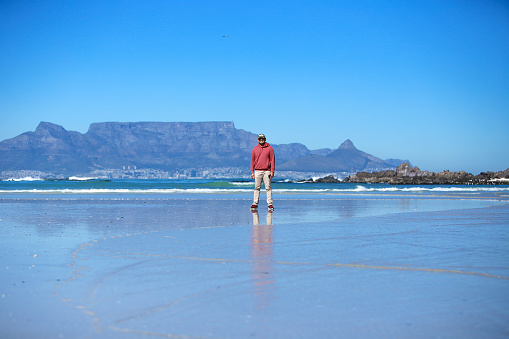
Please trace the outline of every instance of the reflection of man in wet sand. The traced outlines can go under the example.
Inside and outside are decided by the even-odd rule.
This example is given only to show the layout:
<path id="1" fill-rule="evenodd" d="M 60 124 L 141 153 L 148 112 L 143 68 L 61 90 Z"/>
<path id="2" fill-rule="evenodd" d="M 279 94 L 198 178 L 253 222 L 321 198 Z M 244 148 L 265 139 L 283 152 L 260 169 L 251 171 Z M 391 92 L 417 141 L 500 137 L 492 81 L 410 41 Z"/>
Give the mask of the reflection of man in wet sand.
<path id="1" fill-rule="evenodd" d="M 267 213 L 266 225 L 260 225 L 258 211 L 253 211 L 253 223 L 251 239 L 252 277 L 254 285 L 254 291 L 256 298 L 258 308 L 262 308 L 267 307 L 272 296 L 271 290 L 275 288 L 274 284 L 273 269 L 273 236 L 272 215 L 271 211 Z"/>
<path id="2" fill-rule="evenodd" d="M 275 158 L 274 151 L 271 145 L 266 142 L 266 138 L 264 134 L 259 134 L 258 139 L 259 144 L 253 148 L 251 159 L 251 178 L 255 180 L 254 199 L 251 207 L 252 211 L 258 208 L 259 199 L 262 181 L 263 180 L 266 189 L 267 201 L 269 211 L 274 210 L 273 203 L 271 185 L 271 180 L 274 176 L 275 166 Z"/>
<path id="3" fill-rule="evenodd" d="M 260 225 L 259 220 L 259 214 L 257 210 L 253 211 L 253 224 L 256 226 Z M 273 213 L 269 211 L 267 214 L 266 219 L 266 225 L 272 225 Z"/>

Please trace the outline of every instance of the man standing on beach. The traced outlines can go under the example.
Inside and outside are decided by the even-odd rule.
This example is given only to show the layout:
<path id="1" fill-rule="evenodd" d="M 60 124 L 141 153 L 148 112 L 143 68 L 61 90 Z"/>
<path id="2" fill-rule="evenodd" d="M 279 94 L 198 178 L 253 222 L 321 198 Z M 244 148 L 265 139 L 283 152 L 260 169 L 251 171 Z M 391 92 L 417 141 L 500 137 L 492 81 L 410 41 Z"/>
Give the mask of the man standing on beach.
<path id="1" fill-rule="evenodd" d="M 260 193 L 262 181 L 263 180 L 265 187 L 269 212 L 274 210 L 273 203 L 271 185 L 271 180 L 274 176 L 275 166 L 275 158 L 274 151 L 271 145 L 266 142 L 266 138 L 264 134 L 258 134 L 258 140 L 259 144 L 253 148 L 251 159 L 251 178 L 255 180 L 255 184 L 253 205 L 250 208 L 255 211 L 258 207 Z"/>

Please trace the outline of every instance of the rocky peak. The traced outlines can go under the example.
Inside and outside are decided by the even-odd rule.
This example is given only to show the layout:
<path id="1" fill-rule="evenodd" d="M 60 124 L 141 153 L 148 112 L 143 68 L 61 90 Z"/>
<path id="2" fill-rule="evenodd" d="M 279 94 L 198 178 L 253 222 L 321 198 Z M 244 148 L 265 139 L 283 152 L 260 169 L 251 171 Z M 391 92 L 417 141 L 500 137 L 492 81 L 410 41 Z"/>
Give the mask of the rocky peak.
<path id="1" fill-rule="evenodd" d="M 339 147 L 339 149 L 345 149 L 356 150 L 356 148 L 353 143 L 350 139 L 346 139 Z"/>
<path id="2" fill-rule="evenodd" d="M 418 175 L 422 172 L 421 171 L 417 166 L 415 167 L 407 163 L 401 163 L 396 169 L 396 174 L 399 176 L 410 177 Z"/>
<path id="3" fill-rule="evenodd" d="M 67 132 L 62 126 L 55 124 L 47 122 L 41 121 L 37 128 L 35 132 L 38 133 L 57 133 L 59 134 Z"/>

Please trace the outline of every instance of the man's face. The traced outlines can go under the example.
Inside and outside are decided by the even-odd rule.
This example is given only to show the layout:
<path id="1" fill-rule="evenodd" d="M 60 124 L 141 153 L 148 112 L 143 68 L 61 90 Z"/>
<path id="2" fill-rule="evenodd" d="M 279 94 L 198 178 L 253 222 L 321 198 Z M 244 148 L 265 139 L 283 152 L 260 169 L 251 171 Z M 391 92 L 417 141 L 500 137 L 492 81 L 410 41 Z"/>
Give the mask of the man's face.
<path id="1" fill-rule="evenodd" d="M 258 140 L 259 144 L 263 146 L 265 143 L 266 139 L 264 138 L 259 138 Z"/>

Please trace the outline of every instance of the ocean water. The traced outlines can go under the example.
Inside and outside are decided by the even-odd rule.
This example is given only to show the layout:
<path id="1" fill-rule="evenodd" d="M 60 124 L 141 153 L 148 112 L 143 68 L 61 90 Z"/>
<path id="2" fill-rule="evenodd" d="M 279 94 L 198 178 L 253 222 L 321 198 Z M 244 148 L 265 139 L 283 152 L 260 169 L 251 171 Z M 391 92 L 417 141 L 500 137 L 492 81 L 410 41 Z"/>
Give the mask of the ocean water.
<path id="1" fill-rule="evenodd" d="M 114 179 L 110 180 L 89 178 L 85 179 L 47 180 L 35 178 L 25 178 L 21 179 L 9 179 L 0 181 L 0 194 L 21 194 L 28 193 L 51 194 L 164 194 L 168 195 L 177 194 L 234 194 L 251 193 L 254 186 L 253 180 L 239 179 L 127 179 Z M 509 185 L 420 185 L 357 184 L 351 183 L 316 183 L 300 182 L 287 179 L 277 179 L 272 182 L 272 187 L 275 194 L 322 194 L 326 195 L 361 194 L 368 196 L 372 194 L 390 194 L 394 195 L 417 194 L 424 196 L 446 196 L 450 194 L 461 194 L 482 197 L 480 198 L 492 197 L 496 198 L 509 196 Z"/>

